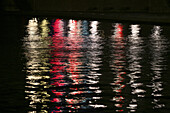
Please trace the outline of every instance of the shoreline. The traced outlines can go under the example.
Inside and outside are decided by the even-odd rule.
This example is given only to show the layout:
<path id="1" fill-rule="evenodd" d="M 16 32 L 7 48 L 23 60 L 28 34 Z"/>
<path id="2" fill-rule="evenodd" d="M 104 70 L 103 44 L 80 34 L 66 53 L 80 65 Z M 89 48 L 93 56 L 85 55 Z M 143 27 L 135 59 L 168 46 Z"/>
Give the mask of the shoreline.
<path id="1" fill-rule="evenodd" d="M 71 11 L 73 12 L 64 11 L 66 12 L 52 12 L 32 11 L 25 12 L 17 11 L 6 11 L 1 13 L 4 15 L 10 15 L 21 16 L 28 17 L 32 16 L 43 17 L 50 17 L 67 18 L 79 19 L 96 20 L 104 20 L 117 21 L 134 22 L 151 23 L 166 24 L 170 24 L 170 14 L 152 13 L 130 13 L 124 12 L 126 13 L 118 12 L 113 12 L 115 13 L 109 12 L 76 12 Z"/>

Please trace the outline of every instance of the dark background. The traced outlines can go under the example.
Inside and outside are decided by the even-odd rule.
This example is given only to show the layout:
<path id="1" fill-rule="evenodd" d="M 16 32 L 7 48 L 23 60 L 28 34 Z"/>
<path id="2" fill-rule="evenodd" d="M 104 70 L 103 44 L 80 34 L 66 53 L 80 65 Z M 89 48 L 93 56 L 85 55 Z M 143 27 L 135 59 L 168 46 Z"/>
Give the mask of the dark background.
<path id="1" fill-rule="evenodd" d="M 100 19 L 104 19 L 109 21 L 113 18 L 116 20 L 122 21 L 125 20 L 124 15 L 131 15 L 125 21 L 130 23 L 133 21 L 145 22 L 153 24 L 155 23 L 158 24 L 169 25 L 170 19 L 169 17 L 170 13 L 170 0 L 125 0 L 127 1 L 119 0 L 78 0 L 75 2 L 76 0 L 60 0 L 21 0 L 1 0 L 1 23 L 0 48 L 1 46 L 0 53 L 1 51 L 0 57 L 1 61 L 0 70 L 0 113 L 24 113 L 27 106 L 24 99 L 25 94 L 24 93 L 25 78 L 25 74 L 23 70 L 23 65 L 22 42 L 21 40 L 25 34 L 25 25 L 27 25 L 27 19 L 29 18 L 36 17 L 36 15 L 41 16 L 39 17 L 46 16 L 57 16 L 63 18 L 67 18 L 71 17 L 78 18 L 76 17 L 91 19 L 89 18 Z M 165 25 L 165 31 L 167 36 L 170 36 L 169 31 L 169 27 Z M 117 17 L 110 15 L 114 12 Z M 167 83 L 169 78 L 167 73 Z M 105 16 L 101 16 L 102 13 Z M 166 92 L 169 93 L 169 91 Z"/>

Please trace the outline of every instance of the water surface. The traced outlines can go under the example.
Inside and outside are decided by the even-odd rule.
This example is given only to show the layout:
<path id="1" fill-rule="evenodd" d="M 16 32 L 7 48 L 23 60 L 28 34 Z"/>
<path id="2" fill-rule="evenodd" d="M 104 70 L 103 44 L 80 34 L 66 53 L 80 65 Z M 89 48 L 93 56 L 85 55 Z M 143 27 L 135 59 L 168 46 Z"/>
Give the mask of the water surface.
<path id="1" fill-rule="evenodd" d="M 120 23 L 103 21 L 98 21 L 66 19 L 55 19 L 33 18 L 28 20 L 26 27 L 26 33 L 22 40 L 23 44 L 22 45 L 25 62 L 23 67 L 25 72 L 25 100 L 27 103 L 26 112 L 31 113 L 46 113 L 71 112 L 108 113 L 113 113 L 117 112 L 128 113 L 147 113 L 151 112 L 156 113 L 168 113 L 170 107 L 169 104 L 169 88 L 168 84 L 169 80 L 168 76 L 169 72 L 168 68 L 169 66 L 169 41 L 168 26 L 159 25 L 137 24 Z"/>

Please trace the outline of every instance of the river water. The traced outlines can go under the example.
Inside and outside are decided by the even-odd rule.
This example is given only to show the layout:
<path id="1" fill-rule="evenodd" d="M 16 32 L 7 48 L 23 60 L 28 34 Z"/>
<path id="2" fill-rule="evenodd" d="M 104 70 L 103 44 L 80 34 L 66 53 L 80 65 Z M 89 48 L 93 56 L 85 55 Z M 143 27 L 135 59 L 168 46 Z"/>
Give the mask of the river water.
<path id="1" fill-rule="evenodd" d="M 170 109 L 170 96 L 169 85 L 170 79 L 169 74 L 170 58 L 169 53 L 170 35 L 169 31 L 170 27 L 167 25 L 146 24 L 134 23 L 127 23 L 104 21 L 81 20 L 53 18 L 48 19 L 44 18 L 31 18 L 26 20 L 25 33 L 22 39 L 22 45 L 21 47 L 24 61 L 23 66 L 25 87 L 24 92 L 25 102 L 26 102 L 24 111 L 28 113 L 65 113 L 70 112 L 87 113 L 114 113 L 118 112 L 123 113 L 168 113 Z"/>

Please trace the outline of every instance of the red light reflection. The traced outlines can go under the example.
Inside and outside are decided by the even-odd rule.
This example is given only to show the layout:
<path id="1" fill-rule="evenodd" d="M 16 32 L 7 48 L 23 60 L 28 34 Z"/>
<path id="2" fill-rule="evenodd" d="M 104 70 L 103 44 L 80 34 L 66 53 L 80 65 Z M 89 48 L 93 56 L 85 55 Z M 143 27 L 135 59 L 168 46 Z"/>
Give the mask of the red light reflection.
<path id="1" fill-rule="evenodd" d="M 52 81 L 51 85 L 56 87 L 60 87 L 65 86 L 69 84 L 69 88 L 71 92 L 67 92 L 67 94 L 63 91 L 51 90 L 51 91 L 55 96 L 55 98 L 52 98 L 51 102 L 58 103 L 62 103 L 62 101 L 64 101 L 69 105 L 65 106 L 68 107 L 72 109 L 76 109 L 79 107 L 77 106 L 72 106 L 72 104 L 76 104 L 81 102 L 82 100 L 83 99 L 75 98 L 77 99 L 71 98 L 69 98 L 69 95 L 78 95 L 84 92 L 79 90 L 81 89 L 79 88 L 71 88 L 70 85 L 75 85 L 83 83 L 83 79 L 81 79 L 81 77 L 79 67 L 82 63 L 79 58 L 80 57 L 82 56 L 80 50 L 82 47 L 81 45 L 83 41 L 81 37 L 80 36 L 79 31 L 80 29 L 78 28 L 77 21 L 73 20 L 69 20 L 70 24 L 68 33 L 68 37 L 64 37 L 63 34 L 63 22 L 61 19 L 57 19 L 53 24 L 53 28 L 54 34 L 51 40 L 52 40 L 51 49 L 52 49 L 51 53 L 52 59 L 50 60 L 50 64 L 52 65 L 50 73 L 53 75 L 51 79 Z M 56 109 L 58 110 L 53 110 L 52 113 L 62 112 L 61 110 L 61 106 L 56 106 Z M 66 76 L 68 80 L 68 76 L 69 78 L 69 83 L 65 80 Z M 64 99 L 60 99 L 61 95 Z M 67 72 L 67 76 L 66 74 Z"/>
<path id="2" fill-rule="evenodd" d="M 65 86 L 68 84 L 65 79 L 64 79 L 66 75 L 64 73 L 66 70 L 67 65 L 66 64 L 67 54 L 64 52 L 66 44 L 65 45 L 66 37 L 63 36 L 63 21 L 60 19 L 56 19 L 52 26 L 53 27 L 53 31 L 54 33 L 52 39 L 51 37 L 52 44 L 50 46 L 52 50 L 51 51 L 51 55 L 52 59 L 50 60 L 51 68 L 50 73 L 52 74 L 51 81 L 52 81 L 51 85 L 56 87 L 60 87 Z M 60 96 L 62 96 L 66 93 L 62 91 L 58 91 L 54 89 L 50 91 L 54 94 L 55 99 L 54 97 L 53 99 L 52 97 L 51 102 L 56 103 L 61 103 L 63 100 L 60 99 Z M 54 108 L 58 110 L 54 110 L 50 112 L 52 113 L 57 113 L 62 112 L 61 107 L 62 106 L 57 106 Z"/>
<path id="3" fill-rule="evenodd" d="M 115 25 L 114 40 L 114 47 L 113 45 L 114 50 L 113 57 L 114 57 L 113 64 L 114 69 L 115 73 L 113 73 L 117 76 L 114 79 L 114 83 L 111 84 L 115 86 L 113 88 L 113 92 L 117 93 L 116 94 L 116 95 L 113 99 L 116 103 L 115 102 L 115 107 L 119 108 L 115 111 L 119 112 L 123 112 L 124 101 L 124 97 L 122 95 L 121 97 L 122 88 L 123 90 L 125 86 L 126 85 L 122 84 L 124 80 L 124 79 L 123 75 L 124 76 L 126 75 L 125 68 L 125 40 L 123 36 L 123 26 L 121 24 L 117 24 Z"/>

